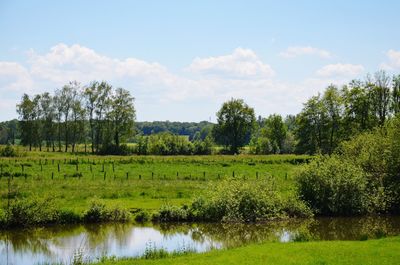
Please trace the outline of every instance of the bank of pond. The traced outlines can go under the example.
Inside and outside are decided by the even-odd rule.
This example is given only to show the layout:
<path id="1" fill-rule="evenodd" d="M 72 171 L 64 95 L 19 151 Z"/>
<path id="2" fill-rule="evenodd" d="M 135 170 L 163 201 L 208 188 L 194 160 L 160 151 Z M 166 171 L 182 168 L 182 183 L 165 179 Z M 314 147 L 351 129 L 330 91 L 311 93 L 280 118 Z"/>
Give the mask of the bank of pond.
<path id="1" fill-rule="evenodd" d="M 133 258 L 152 259 L 168 257 L 168 253 L 176 256 L 194 253 L 199 253 L 217 249 L 229 249 L 251 244 L 269 242 L 279 242 L 284 243 L 291 242 L 345 240 L 360 241 L 395 236 L 400 234 L 400 216 L 376 216 L 374 217 L 347 217 L 294 219 L 253 224 L 237 223 L 170 223 L 148 224 L 119 223 L 72 225 L 56 225 L 38 228 L 12 229 L 0 231 L 0 260 L 7 264 L 31 265 L 29 264 L 71 264 L 81 262 L 95 262 Z"/>

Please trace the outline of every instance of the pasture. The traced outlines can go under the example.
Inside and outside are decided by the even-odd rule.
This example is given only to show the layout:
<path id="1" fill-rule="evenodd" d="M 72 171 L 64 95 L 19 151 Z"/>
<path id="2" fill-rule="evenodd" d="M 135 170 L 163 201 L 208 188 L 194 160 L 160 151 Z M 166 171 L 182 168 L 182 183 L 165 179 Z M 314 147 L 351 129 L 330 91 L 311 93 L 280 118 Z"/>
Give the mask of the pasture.
<path id="1" fill-rule="evenodd" d="M 172 156 L 168 157 L 154 156 L 132 156 L 128 157 L 106 156 L 78 155 L 48 152 L 26 152 L 24 157 L 0 159 L 0 192 L 2 208 L 6 206 L 8 196 L 12 199 L 27 199 L 37 197 L 44 198 L 51 197 L 58 209 L 65 209 L 80 213 L 88 207 L 92 199 L 100 199 L 108 206 L 117 206 L 134 212 L 140 209 L 157 210 L 162 204 L 181 205 L 190 202 L 193 197 L 200 194 L 220 180 L 230 178 L 240 179 L 251 182 L 266 180 L 272 183 L 278 192 L 289 193 L 293 188 L 293 180 L 297 167 L 312 158 L 308 156 L 284 155 L 254 156 L 249 155 L 233 156 Z"/>

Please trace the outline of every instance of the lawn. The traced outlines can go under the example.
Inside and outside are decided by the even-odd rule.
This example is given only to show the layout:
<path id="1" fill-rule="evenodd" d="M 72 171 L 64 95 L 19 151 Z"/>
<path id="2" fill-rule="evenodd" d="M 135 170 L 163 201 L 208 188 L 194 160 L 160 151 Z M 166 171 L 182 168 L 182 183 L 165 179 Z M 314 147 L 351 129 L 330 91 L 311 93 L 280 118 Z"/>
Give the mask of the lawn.
<path id="1" fill-rule="evenodd" d="M 116 261 L 108 261 L 98 264 L 117 265 L 128 265 L 132 264 L 155 265 L 179 264 L 186 265 L 220 264 L 243 265 L 247 264 L 251 265 L 266 264 L 343 264 L 399 264 L 400 256 L 400 237 L 361 241 L 332 241 L 310 242 L 276 243 L 271 243 L 255 244 L 237 248 L 225 250 L 215 250 L 207 253 L 197 254 L 189 254 L 178 257 L 153 260 L 136 259 L 131 259 Z"/>

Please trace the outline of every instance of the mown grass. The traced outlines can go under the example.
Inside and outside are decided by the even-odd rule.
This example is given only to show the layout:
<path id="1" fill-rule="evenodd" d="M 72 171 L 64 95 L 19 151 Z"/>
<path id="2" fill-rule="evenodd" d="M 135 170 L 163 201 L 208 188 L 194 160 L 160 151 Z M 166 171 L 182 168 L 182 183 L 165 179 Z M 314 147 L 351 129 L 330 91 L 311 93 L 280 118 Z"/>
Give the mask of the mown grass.
<path id="1" fill-rule="evenodd" d="M 255 244 L 237 248 L 225 250 L 214 250 L 206 253 L 198 254 L 190 254 L 182 256 L 155 260 L 134 259 L 114 260 L 107 260 L 96 264 L 111 265 L 130 265 L 134 264 L 153 265 L 165 265 L 170 264 L 179 265 L 227 264 L 236 264 L 240 265 L 247 264 L 251 265 L 266 264 L 372 264 L 399 264 L 400 256 L 400 237 L 393 237 L 376 240 L 358 241 L 329 241 L 307 242 L 281 243 L 271 243 Z"/>
<path id="2" fill-rule="evenodd" d="M 51 197 L 56 208 L 81 213 L 89 207 L 93 198 L 98 198 L 109 207 L 118 207 L 135 212 L 141 209 L 152 211 L 159 209 L 161 205 L 167 204 L 179 206 L 188 203 L 197 195 L 201 194 L 209 188 L 224 179 L 237 178 L 252 182 L 267 180 L 272 183 L 274 188 L 283 194 L 293 192 L 293 177 L 297 166 L 311 158 L 307 156 L 283 155 L 257 156 L 246 155 L 236 156 L 175 156 L 171 157 L 151 156 L 136 156 L 126 157 L 108 156 L 74 155 L 54 152 L 27 152 L 22 158 L 0 158 L 0 190 L 1 206 L 6 208 L 8 196 L 12 199 L 27 199 L 37 197 Z M 13 176 L 8 188 L 8 175 Z"/>

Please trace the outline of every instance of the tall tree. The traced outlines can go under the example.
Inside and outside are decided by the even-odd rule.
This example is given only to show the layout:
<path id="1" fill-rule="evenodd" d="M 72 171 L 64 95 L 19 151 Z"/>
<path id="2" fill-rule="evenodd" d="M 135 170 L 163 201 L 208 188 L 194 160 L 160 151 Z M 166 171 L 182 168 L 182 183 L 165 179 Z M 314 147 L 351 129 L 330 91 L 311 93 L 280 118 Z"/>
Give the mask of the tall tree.
<path id="1" fill-rule="evenodd" d="M 74 98 L 72 102 L 71 109 L 71 114 L 72 118 L 71 123 L 71 131 L 72 133 L 71 138 L 71 142 L 72 152 L 75 152 L 75 148 L 77 143 L 78 143 L 84 139 L 85 127 L 85 119 L 86 119 L 85 115 L 86 113 L 82 103 L 82 99 L 80 95 L 78 93 Z"/>
<path id="2" fill-rule="evenodd" d="M 133 126 L 135 118 L 134 98 L 130 94 L 130 92 L 122 88 L 117 88 L 114 95 L 112 97 L 111 106 L 111 110 L 108 115 L 108 117 L 111 121 L 113 125 L 114 143 L 118 148 L 120 144 L 121 137 L 127 137 L 131 135 L 133 131 Z"/>
<path id="3" fill-rule="evenodd" d="M 43 126 L 41 128 L 41 134 L 46 143 L 47 150 L 48 152 L 51 146 L 54 152 L 55 151 L 54 142 L 54 138 L 55 130 L 54 126 L 55 112 L 53 98 L 47 91 L 40 96 L 40 106 L 42 113 L 42 122 Z"/>
<path id="4" fill-rule="evenodd" d="M 341 139 L 340 131 L 342 120 L 343 113 L 343 109 L 342 98 L 337 87 L 330 85 L 325 91 L 322 100 L 323 105 L 325 106 L 326 112 L 327 124 L 328 136 L 329 138 L 327 142 L 327 151 L 330 155 L 332 153 L 339 143 Z"/>
<path id="5" fill-rule="evenodd" d="M 399 115 L 400 113 L 400 75 L 398 75 L 393 77 L 392 86 L 392 104 L 391 108 L 394 115 Z"/>
<path id="6" fill-rule="evenodd" d="M 311 98 L 305 103 L 303 108 L 296 119 L 298 121 L 298 125 L 296 131 L 296 137 L 298 141 L 296 148 L 296 152 L 314 154 L 318 152 L 323 151 L 324 138 L 324 129 L 326 125 L 326 111 L 323 105 L 320 94 Z"/>
<path id="7" fill-rule="evenodd" d="M 33 117 L 34 121 L 33 125 L 34 127 L 33 134 L 35 146 L 39 146 L 39 150 L 42 151 L 42 147 L 43 137 L 42 133 L 43 129 L 43 121 L 41 105 L 40 103 L 41 99 L 41 95 L 35 95 L 32 100 L 33 104 Z"/>
<path id="8" fill-rule="evenodd" d="M 250 139 L 252 133 L 256 125 L 256 120 L 253 108 L 249 107 L 242 99 L 232 99 L 222 104 L 221 108 L 217 114 L 217 124 L 213 128 L 213 135 L 216 142 L 225 146 L 229 148 L 230 153 L 234 154 L 238 153 L 240 147 L 244 146 Z"/>
<path id="9" fill-rule="evenodd" d="M 72 106 L 75 99 L 78 93 L 79 85 L 76 81 L 72 81 L 67 85 L 63 86 L 63 87 L 58 93 L 58 97 L 59 103 L 62 109 L 62 113 L 64 118 L 64 134 L 65 152 L 69 151 L 68 150 L 69 143 L 70 137 L 69 126 L 69 122 L 71 111 Z"/>
<path id="10" fill-rule="evenodd" d="M 95 107 L 96 119 L 96 140 L 95 144 L 96 148 L 96 152 L 99 152 L 100 144 L 103 140 L 103 138 L 105 138 L 109 135 L 103 135 L 103 131 L 107 126 L 108 128 L 109 122 L 104 119 L 107 117 L 107 114 L 110 109 L 110 97 L 112 89 L 111 85 L 104 81 L 97 86 L 97 97 L 95 102 L 96 108 Z"/>
<path id="11" fill-rule="evenodd" d="M 268 117 L 265 121 L 265 125 L 262 129 L 262 136 L 263 136 L 269 139 L 272 149 L 273 153 L 280 153 L 283 148 L 284 143 L 287 133 L 287 129 L 284 123 L 281 115 L 277 114 L 273 114 Z"/>
<path id="12" fill-rule="evenodd" d="M 29 145 L 29 149 L 31 152 L 34 139 L 34 104 L 33 102 L 27 94 L 23 94 L 21 101 L 17 106 L 17 113 L 19 114 L 19 118 L 20 122 L 19 124 L 21 131 L 21 141 L 23 145 Z"/>
<path id="13" fill-rule="evenodd" d="M 95 124 L 96 104 L 98 96 L 99 89 L 98 88 L 99 84 L 97 81 L 93 81 L 90 85 L 85 88 L 84 93 L 85 102 L 86 110 L 88 117 L 90 130 L 91 150 L 92 153 L 96 152 L 95 151 L 95 134 L 96 130 Z"/>
<path id="14" fill-rule="evenodd" d="M 390 87 L 389 89 L 390 82 L 390 78 L 384 70 L 375 73 L 374 78 L 374 84 L 372 92 L 372 98 L 373 106 L 379 122 L 379 125 L 383 125 L 388 115 L 390 103 Z"/>

